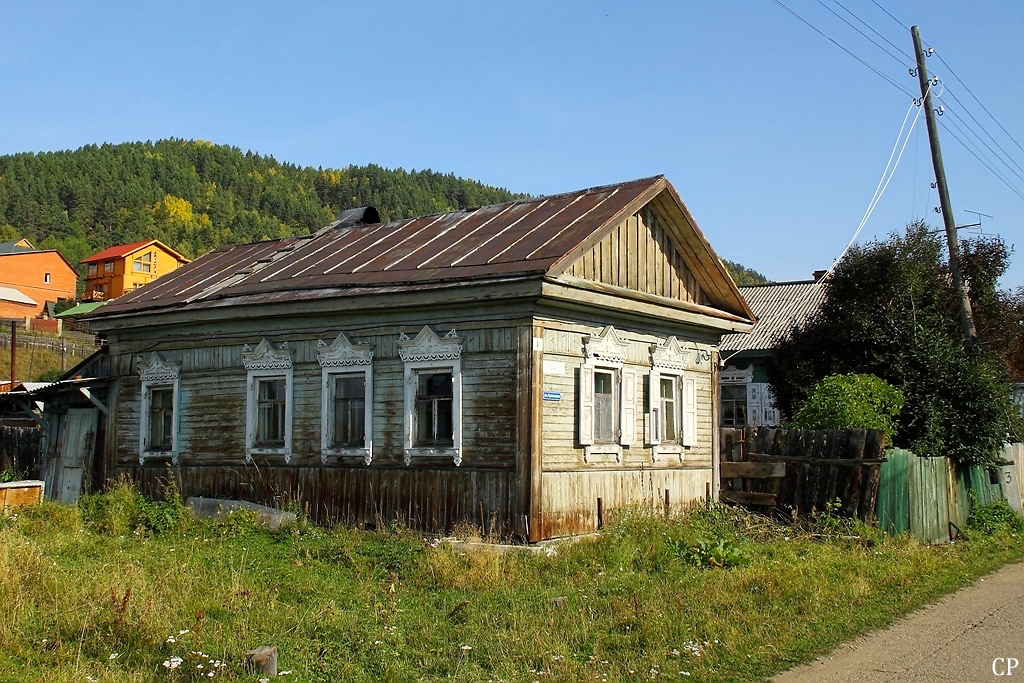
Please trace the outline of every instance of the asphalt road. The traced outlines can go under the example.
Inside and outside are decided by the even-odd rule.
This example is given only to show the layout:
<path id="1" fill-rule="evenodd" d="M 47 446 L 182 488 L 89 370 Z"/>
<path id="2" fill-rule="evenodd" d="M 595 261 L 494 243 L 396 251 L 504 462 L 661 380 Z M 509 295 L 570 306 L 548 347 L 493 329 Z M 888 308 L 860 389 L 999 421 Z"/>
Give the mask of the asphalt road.
<path id="1" fill-rule="evenodd" d="M 904 618 L 890 628 L 870 634 L 843 646 L 813 663 L 795 668 L 772 679 L 774 683 L 832 683 L 933 682 L 1024 681 L 1024 562 L 1004 568 L 955 593 Z"/>

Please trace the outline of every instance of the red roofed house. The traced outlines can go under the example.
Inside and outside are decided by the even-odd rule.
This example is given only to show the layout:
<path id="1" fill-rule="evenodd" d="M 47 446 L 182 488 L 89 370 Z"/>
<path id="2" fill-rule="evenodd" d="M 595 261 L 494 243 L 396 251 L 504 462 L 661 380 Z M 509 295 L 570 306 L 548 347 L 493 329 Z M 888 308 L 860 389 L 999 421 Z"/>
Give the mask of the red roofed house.
<path id="1" fill-rule="evenodd" d="M 93 300 L 103 300 L 116 298 L 127 292 L 138 288 L 188 263 L 188 259 L 156 239 L 110 247 L 81 261 L 88 266 L 86 289 L 83 298 Z"/>

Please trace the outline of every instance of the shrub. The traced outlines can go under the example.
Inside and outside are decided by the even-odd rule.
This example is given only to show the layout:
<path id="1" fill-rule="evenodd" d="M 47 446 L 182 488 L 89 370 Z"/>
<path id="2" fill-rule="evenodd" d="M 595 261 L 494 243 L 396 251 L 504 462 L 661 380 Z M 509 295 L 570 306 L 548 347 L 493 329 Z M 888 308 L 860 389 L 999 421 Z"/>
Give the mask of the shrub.
<path id="1" fill-rule="evenodd" d="M 990 535 L 1001 531 L 1012 532 L 1024 532 L 1024 521 L 1019 514 L 1014 511 L 1004 499 L 995 502 L 982 505 L 973 505 L 967 523 L 968 529 Z"/>
<path id="2" fill-rule="evenodd" d="M 805 429 L 847 429 L 860 428 L 881 430 L 891 437 L 895 435 L 898 416 L 902 408 L 904 400 L 901 392 L 876 376 L 864 374 L 830 375 L 815 385 L 807 401 L 793 416 L 792 426 Z"/>

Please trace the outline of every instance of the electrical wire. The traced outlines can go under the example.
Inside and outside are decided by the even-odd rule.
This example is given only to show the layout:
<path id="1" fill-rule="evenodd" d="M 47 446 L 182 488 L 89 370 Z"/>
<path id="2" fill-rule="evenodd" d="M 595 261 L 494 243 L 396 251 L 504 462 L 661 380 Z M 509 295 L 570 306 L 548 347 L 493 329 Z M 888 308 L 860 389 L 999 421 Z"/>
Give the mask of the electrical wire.
<path id="1" fill-rule="evenodd" d="M 890 56 L 902 66 L 906 67 L 913 64 L 915 60 L 905 53 L 898 47 L 892 43 L 858 16 L 837 0 L 832 1 L 845 11 L 895 49 L 900 55 L 896 55 L 881 45 L 831 8 L 824 3 L 823 0 L 815 0 L 823 7 L 849 26 L 863 37 Z"/>
<path id="2" fill-rule="evenodd" d="M 772 0 L 778 5 L 784 9 L 820 35 L 825 38 L 883 79 L 909 97 L 914 97 L 911 92 L 891 79 L 876 68 L 815 26 L 780 0 Z"/>
<path id="3" fill-rule="evenodd" d="M 880 9 L 894 21 L 904 29 L 907 31 L 911 31 L 909 27 L 898 19 L 892 14 L 884 7 L 875 0 L 872 0 L 873 4 Z"/>
<path id="4" fill-rule="evenodd" d="M 1024 174 L 1024 169 L 1014 161 L 1012 157 L 973 115 L 966 106 L 953 92 L 948 90 L 948 84 L 945 85 L 949 95 L 993 143 L 1010 163 L 999 159 L 1008 166 L 1011 164 Z M 989 150 L 998 157 L 998 154 L 982 141 Z M 1018 177 L 1024 180 L 1019 174 L 1015 173 Z M 951 106 L 950 111 L 954 111 Z M 981 138 L 975 134 L 980 139 Z"/>
<path id="5" fill-rule="evenodd" d="M 956 119 L 961 123 L 956 127 L 967 136 L 967 133 L 971 135 L 995 157 L 994 161 L 998 162 L 1007 167 L 1011 174 L 1015 175 L 1019 180 L 1024 181 L 1024 176 L 1014 170 L 1006 160 L 1002 159 L 996 151 L 981 138 L 953 108 L 946 108 L 944 113 L 954 119 Z M 980 154 L 981 150 L 975 147 Z"/>
<path id="6" fill-rule="evenodd" d="M 994 175 L 999 179 L 1013 192 L 1022 199 L 1024 199 L 1024 193 L 1017 189 L 998 173 L 993 169 L 966 143 L 957 136 L 953 131 L 951 126 L 948 126 L 943 123 L 943 128 L 952 138 L 958 142 L 973 156 Z"/>

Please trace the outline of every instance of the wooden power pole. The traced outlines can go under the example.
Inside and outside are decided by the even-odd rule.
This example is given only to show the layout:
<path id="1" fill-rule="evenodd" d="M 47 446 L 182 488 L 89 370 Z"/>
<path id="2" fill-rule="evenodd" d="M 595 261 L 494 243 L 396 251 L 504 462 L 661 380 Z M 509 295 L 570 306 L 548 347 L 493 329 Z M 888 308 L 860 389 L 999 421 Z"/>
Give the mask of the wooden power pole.
<path id="1" fill-rule="evenodd" d="M 941 154 L 936 120 L 931 98 L 929 77 L 925 63 L 925 55 L 920 34 L 919 27 L 915 25 L 911 29 L 916 55 L 917 73 L 922 94 L 922 102 L 925 112 L 931 152 L 949 252 L 949 262 L 953 283 L 959 302 L 961 325 L 967 344 L 973 344 L 977 336 L 971 305 L 963 280 L 959 264 L 959 251 L 956 225 L 947 186 Z"/>

